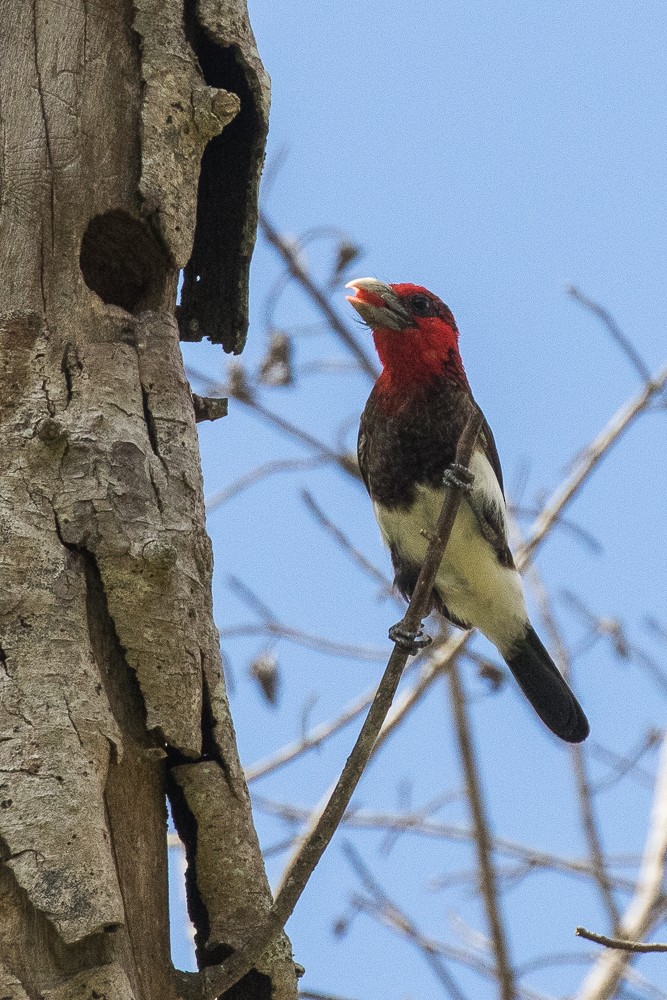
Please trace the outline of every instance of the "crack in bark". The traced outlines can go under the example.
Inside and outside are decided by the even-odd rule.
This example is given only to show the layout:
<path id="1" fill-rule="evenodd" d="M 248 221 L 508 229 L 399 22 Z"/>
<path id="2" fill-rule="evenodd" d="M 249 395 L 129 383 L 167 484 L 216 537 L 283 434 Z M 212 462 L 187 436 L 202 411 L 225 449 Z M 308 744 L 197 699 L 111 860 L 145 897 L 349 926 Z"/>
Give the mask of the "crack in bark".
<path id="1" fill-rule="evenodd" d="M 63 780 L 61 776 L 49 774 L 40 774 L 39 772 L 28 767 L 9 768 L 3 767 L 0 770 L 0 774 L 21 774 L 33 778 L 44 780 L 56 781 L 58 784 L 62 784 Z M 12 855 L 13 857 L 19 855 Z"/>
<path id="2" fill-rule="evenodd" d="M 65 379 L 67 396 L 66 407 L 68 407 L 73 397 L 73 390 L 74 372 L 77 368 L 79 372 L 83 371 L 83 365 L 80 359 L 75 345 L 71 343 L 66 343 L 61 363 L 61 369 Z"/>
<path id="3" fill-rule="evenodd" d="M 38 95 L 44 127 L 45 145 L 47 161 L 47 170 L 50 186 L 50 214 L 51 248 L 55 247 L 55 203 L 54 162 L 48 118 L 46 109 L 38 51 L 37 0 L 32 1 L 33 53 Z M 42 218 L 40 230 L 41 237 L 40 254 L 40 285 L 44 317 L 46 321 L 47 314 L 46 273 L 44 239 L 44 223 Z"/>
<path id="4" fill-rule="evenodd" d="M 149 478 L 154 494 L 158 510 L 162 515 L 164 512 L 164 506 L 159 486 L 156 481 L 152 468 L 149 465 Z"/>
<path id="5" fill-rule="evenodd" d="M 65 694 L 63 698 L 66 709 L 68 717 L 76 735 L 80 745 L 83 749 L 85 746 L 80 734 L 75 720 L 72 714 L 69 702 Z"/>
<path id="6" fill-rule="evenodd" d="M 186 796 L 172 775 L 170 766 L 167 777 L 167 795 L 171 808 L 174 825 L 183 844 L 186 858 L 185 883 L 188 914 L 195 930 L 195 947 L 198 956 L 205 952 L 205 945 L 209 938 L 211 929 L 209 914 L 199 889 L 197 876 L 198 828 L 197 818 L 188 805 Z M 181 755 L 170 751 L 169 756 L 176 765 L 181 764 Z"/>
<path id="7" fill-rule="evenodd" d="M 144 416 L 149 442 L 154 455 L 157 457 L 166 471 L 166 464 L 164 459 L 160 452 L 156 423 L 149 402 L 149 394 L 143 382 L 140 382 L 143 410 Z"/>
<path id="8" fill-rule="evenodd" d="M 48 380 L 45 376 L 42 380 L 42 390 L 44 394 L 46 401 L 47 411 L 50 417 L 54 417 L 56 412 L 56 408 L 55 403 L 51 400 L 48 388 Z"/>

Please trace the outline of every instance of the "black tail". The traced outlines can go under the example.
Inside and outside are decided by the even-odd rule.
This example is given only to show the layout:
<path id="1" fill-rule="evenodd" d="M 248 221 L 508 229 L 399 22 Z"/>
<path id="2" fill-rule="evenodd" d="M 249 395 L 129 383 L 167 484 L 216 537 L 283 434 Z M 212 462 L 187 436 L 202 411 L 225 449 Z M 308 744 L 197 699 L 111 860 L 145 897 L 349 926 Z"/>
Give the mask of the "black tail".
<path id="1" fill-rule="evenodd" d="M 506 662 L 524 693 L 541 719 L 552 732 L 567 742 L 578 743 L 586 739 L 589 733 L 589 723 L 575 696 L 558 670 L 533 628 L 529 625 L 524 637 L 516 643 L 507 657 Z"/>

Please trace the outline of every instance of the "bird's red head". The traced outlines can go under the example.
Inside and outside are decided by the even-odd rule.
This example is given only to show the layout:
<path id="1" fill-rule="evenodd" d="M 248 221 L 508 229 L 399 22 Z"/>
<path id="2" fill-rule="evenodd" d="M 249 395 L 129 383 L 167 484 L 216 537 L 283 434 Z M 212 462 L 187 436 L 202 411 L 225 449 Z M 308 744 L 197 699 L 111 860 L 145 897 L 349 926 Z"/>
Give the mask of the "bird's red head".
<path id="1" fill-rule="evenodd" d="M 389 393 L 404 391 L 413 386 L 429 384 L 436 378 L 450 378 L 467 388 L 468 384 L 458 349 L 458 330 L 452 312 L 439 298 L 422 286 L 404 283 L 389 285 L 372 278 L 360 278 L 350 282 L 345 286 L 354 290 L 356 294 L 346 298 L 371 329 L 376 347 L 383 369 L 377 388 Z"/>

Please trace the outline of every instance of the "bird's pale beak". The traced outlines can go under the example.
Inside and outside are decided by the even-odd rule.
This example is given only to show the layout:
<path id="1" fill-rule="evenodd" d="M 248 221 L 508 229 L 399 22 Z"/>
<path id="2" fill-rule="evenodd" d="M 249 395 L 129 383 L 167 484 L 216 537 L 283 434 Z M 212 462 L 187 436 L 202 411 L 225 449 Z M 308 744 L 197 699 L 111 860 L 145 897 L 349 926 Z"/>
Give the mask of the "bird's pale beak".
<path id="1" fill-rule="evenodd" d="M 347 300 L 359 314 L 369 327 L 375 330 L 388 329 L 399 331 L 415 325 L 413 318 L 401 300 L 391 286 L 374 278 L 372 277 L 355 279 L 346 284 L 346 288 L 352 289 L 357 293 L 353 296 L 346 296 Z"/>

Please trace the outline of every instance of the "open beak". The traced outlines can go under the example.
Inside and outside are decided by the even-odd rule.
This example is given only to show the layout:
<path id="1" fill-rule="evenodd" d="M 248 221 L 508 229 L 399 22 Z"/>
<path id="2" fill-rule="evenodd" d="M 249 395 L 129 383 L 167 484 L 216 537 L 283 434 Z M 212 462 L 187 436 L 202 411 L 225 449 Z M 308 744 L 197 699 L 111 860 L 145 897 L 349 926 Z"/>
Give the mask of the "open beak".
<path id="1" fill-rule="evenodd" d="M 346 288 L 353 289 L 357 294 L 345 297 L 372 330 L 389 329 L 399 331 L 415 325 L 413 318 L 401 300 L 391 286 L 376 279 L 368 277 L 355 279 L 346 284 Z"/>

